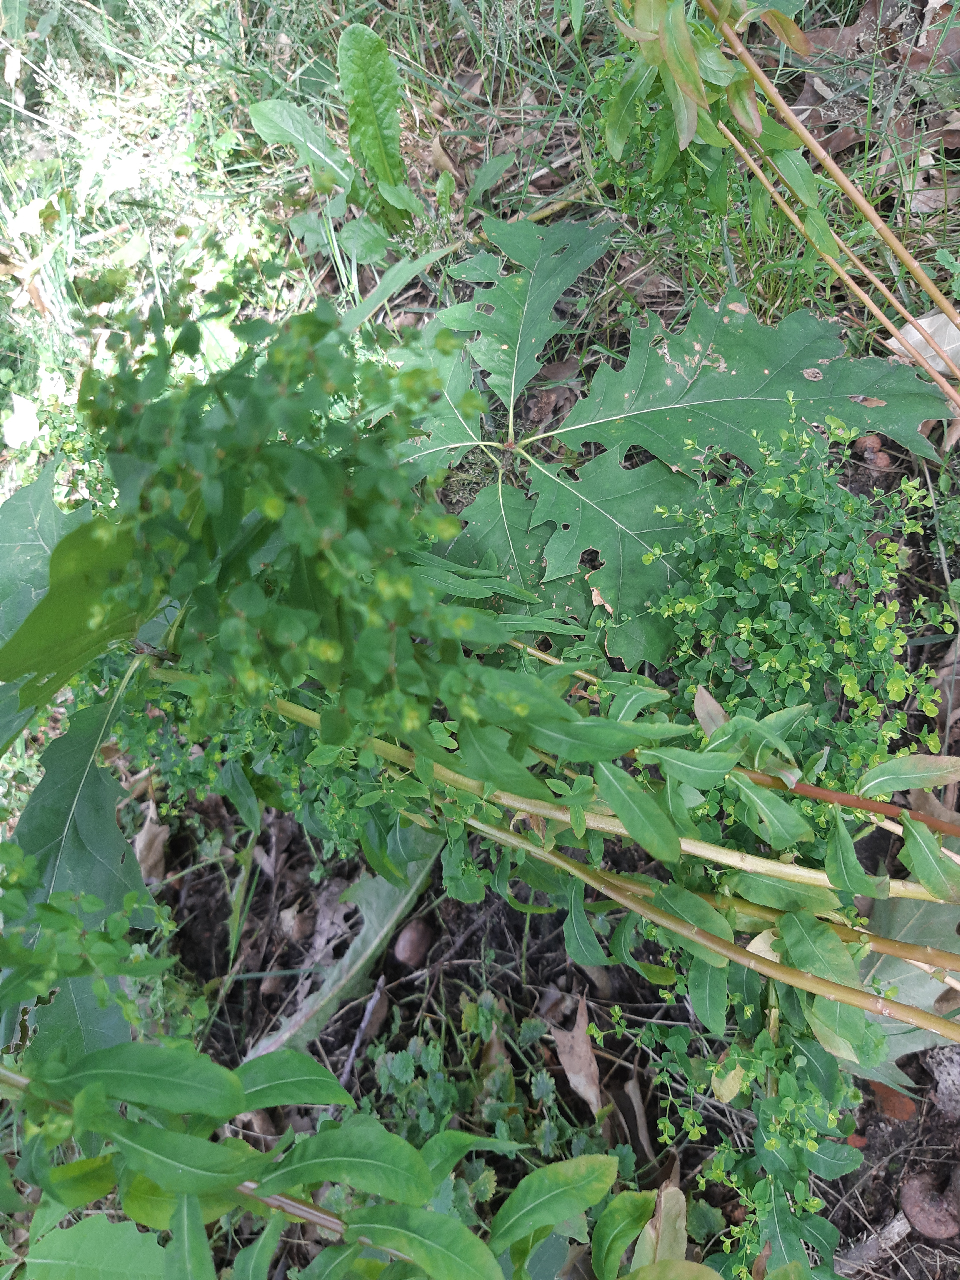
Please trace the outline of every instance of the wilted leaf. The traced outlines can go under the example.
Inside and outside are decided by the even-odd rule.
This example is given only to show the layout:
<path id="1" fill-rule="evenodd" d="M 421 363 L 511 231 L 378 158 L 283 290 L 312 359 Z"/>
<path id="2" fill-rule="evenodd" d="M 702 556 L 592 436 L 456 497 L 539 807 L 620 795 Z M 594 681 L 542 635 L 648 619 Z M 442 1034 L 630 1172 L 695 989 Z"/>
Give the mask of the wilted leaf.
<path id="1" fill-rule="evenodd" d="M 595 1116 L 601 1108 L 601 1102 L 598 1066 L 590 1038 L 587 1032 L 588 1016 L 585 997 L 581 995 L 574 1029 L 568 1032 L 556 1027 L 553 1034 L 559 1059 L 571 1088 L 588 1103 Z"/>

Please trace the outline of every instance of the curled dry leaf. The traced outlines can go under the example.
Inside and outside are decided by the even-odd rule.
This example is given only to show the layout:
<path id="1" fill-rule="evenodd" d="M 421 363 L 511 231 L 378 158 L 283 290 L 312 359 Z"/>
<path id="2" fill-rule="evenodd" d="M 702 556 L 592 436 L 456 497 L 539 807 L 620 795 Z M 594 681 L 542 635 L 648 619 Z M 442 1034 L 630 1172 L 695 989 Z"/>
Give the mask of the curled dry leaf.
<path id="1" fill-rule="evenodd" d="M 600 1110 L 601 1103 L 598 1067 L 590 1038 L 587 1032 L 588 1018 L 585 996 L 580 996 L 575 1027 L 569 1032 L 556 1028 L 553 1033 L 559 1060 L 571 1087 L 590 1107 L 595 1116 Z"/>
<path id="2" fill-rule="evenodd" d="M 162 879 L 165 873 L 165 862 L 164 851 L 170 829 L 168 825 L 159 825 L 156 804 L 152 799 L 140 807 L 145 817 L 144 825 L 134 838 L 133 846 L 144 880 L 148 882 Z"/>
<path id="3" fill-rule="evenodd" d="M 452 159 L 442 145 L 440 135 L 437 135 L 432 143 L 430 155 L 431 163 L 438 173 L 446 172 L 451 174 L 459 186 L 464 185 L 465 177 L 462 170 Z"/>
<path id="4" fill-rule="evenodd" d="M 955 1189 L 957 1168 L 945 1193 L 936 1191 L 933 1174 L 923 1173 L 907 1179 L 902 1185 L 900 1194 L 902 1210 L 913 1228 L 929 1239 L 949 1239 L 960 1233 L 960 1226 Z"/>

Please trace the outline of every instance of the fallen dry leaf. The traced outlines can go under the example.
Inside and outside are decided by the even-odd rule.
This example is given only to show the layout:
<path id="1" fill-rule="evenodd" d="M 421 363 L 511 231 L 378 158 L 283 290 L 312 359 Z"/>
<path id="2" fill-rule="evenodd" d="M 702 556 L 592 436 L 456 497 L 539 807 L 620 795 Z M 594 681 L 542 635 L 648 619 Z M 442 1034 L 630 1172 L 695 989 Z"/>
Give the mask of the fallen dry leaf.
<path id="1" fill-rule="evenodd" d="M 703 732 L 709 737 L 715 730 L 728 721 L 729 717 L 720 704 L 703 685 L 697 687 L 694 702 L 694 713 Z"/>
<path id="2" fill-rule="evenodd" d="M 587 1030 L 588 1018 L 585 996 L 580 996 L 575 1027 L 569 1032 L 556 1028 L 553 1033 L 558 1057 L 571 1087 L 590 1107 L 595 1116 L 600 1110 L 601 1103 L 598 1066 Z"/>
<path id="3" fill-rule="evenodd" d="M 165 846 L 170 830 L 169 825 L 159 825 L 156 804 L 152 799 L 140 807 L 145 817 L 144 825 L 134 838 L 133 846 L 141 872 L 146 882 L 161 880 L 165 873 Z"/>
<path id="4" fill-rule="evenodd" d="M 465 177 L 463 171 L 452 159 L 441 144 L 440 134 L 434 138 L 431 148 L 430 157 L 432 165 L 437 172 L 446 172 L 451 174 L 460 187 L 465 184 Z"/>

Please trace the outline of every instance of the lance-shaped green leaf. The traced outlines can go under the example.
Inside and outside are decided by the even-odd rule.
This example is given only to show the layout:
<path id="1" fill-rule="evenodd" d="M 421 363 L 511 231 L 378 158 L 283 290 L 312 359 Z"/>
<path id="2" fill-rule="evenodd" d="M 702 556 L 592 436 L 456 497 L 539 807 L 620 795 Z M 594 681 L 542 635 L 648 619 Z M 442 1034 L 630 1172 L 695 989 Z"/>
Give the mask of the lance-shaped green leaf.
<path id="1" fill-rule="evenodd" d="M 739 764 L 739 756 L 731 753 L 715 752 L 696 752 L 681 748 L 662 747 L 655 750 L 644 750 L 637 757 L 642 764 L 656 764 L 663 774 L 705 791 L 720 784 L 731 770 Z"/>
<path id="2" fill-rule="evenodd" d="M 368 25 L 352 24 L 345 29 L 338 44 L 337 63 L 341 92 L 348 108 L 350 150 L 355 157 L 362 157 L 365 165 L 380 182 L 396 185 L 403 182 L 405 170 L 400 153 L 400 118 L 401 92 L 398 72 L 385 43 Z"/>
<path id="3" fill-rule="evenodd" d="M 270 99 L 252 105 L 249 109 L 251 123 L 260 137 L 269 144 L 290 144 L 297 149 L 301 161 L 331 175 L 338 185 L 348 189 L 354 181 L 354 169 L 347 158 L 327 137 L 324 130 L 313 122 L 306 110 L 284 99 Z"/>
<path id="4" fill-rule="evenodd" d="M 794 966 L 800 970 L 842 985 L 860 989 L 857 967 L 852 956 L 846 946 L 829 926 L 808 912 L 783 914 L 778 923 L 778 928 Z"/>
<path id="5" fill-rule="evenodd" d="M 454 1217 L 404 1205 L 378 1205 L 349 1211 L 343 1215 L 349 1225 L 345 1237 L 348 1244 L 361 1239 L 375 1247 L 394 1251 L 408 1257 L 432 1280 L 504 1280 L 499 1265 L 490 1249 Z"/>
<path id="6" fill-rule="evenodd" d="M 117 1117 L 97 1128 L 112 1140 L 123 1155 L 127 1169 L 139 1172 L 163 1189 L 172 1191 L 181 1196 L 228 1190 L 249 1179 L 258 1180 L 264 1169 L 270 1165 L 270 1157 L 257 1152 L 238 1140 L 227 1140 L 214 1144 L 189 1134 L 163 1129 L 147 1123 L 134 1123 Z"/>
<path id="7" fill-rule="evenodd" d="M 867 1036 L 867 1024 L 864 1012 L 831 998 L 817 995 L 812 1002 L 804 1005 L 804 1015 L 810 1028 L 821 1045 L 831 1053 L 845 1061 L 860 1062 L 860 1052 Z"/>
<path id="8" fill-rule="evenodd" d="M 591 717 L 577 720 L 536 720 L 531 727 L 531 740 L 534 746 L 565 761 L 596 763 L 620 757 L 635 748 L 650 741 L 650 737 L 662 731 L 665 737 L 673 726 L 653 722 L 648 725 L 646 721 L 624 722 L 611 721 L 603 717 Z"/>
<path id="9" fill-rule="evenodd" d="M 797 809 L 766 788 L 759 787 L 741 774 L 731 774 L 731 780 L 739 790 L 743 799 L 759 820 L 760 828 L 758 833 L 777 851 L 787 848 L 798 842 L 807 841 L 814 839 L 813 830 Z"/>
<path id="10" fill-rule="evenodd" d="M 946 756 L 907 755 L 890 758 L 873 767 L 863 775 L 857 786 L 857 794 L 869 798 L 882 794 L 888 795 L 897 790 L 922 789 L 927 790 L 960 780 L 960 757 Z"/>
<path id="11" fill-rule="evenodd" d="M 55 890 L 97 896 L 104 904 L 103 916 L 121 909 L 127 892 L 146 892 L 135 856 L 116 825 L 116 804 L 124 793 L 112 775 L 98 764 L 100 748 L 118 712 L 117 696 L 72 715 L 68 733 L 52 741 L 41 756 L 45 775 L 33 792 L 18 823 L 17 842 L 26 853 L 36 857 L 42 886 L 35 896 L 45 901 Z"/>
<path id="12" fill-rule="evenodd" d="M 433 1182 L 428 1168 L 419 1152 L 403 1139 L 390 1133 L 372 1117 L 356 1116 L 334 1130 L 325 1130 L 295 1146 L 281 1162 L 261 1180 L 262 1194 L 278 1193 L 297 1185 L 317 1186 L 326 1181 L 343 1182 L 359 1190 L 412 1205 L 423 1205 L 433 1195 Z"/>
<path id="13" fill-rule="evenodd" d="M 763 122 L 759 112 L 753 80 L 747 75 L 736 79 L 726 86 L 726 93 L 728 104 L 736 120 L 751 137 L 761 137 Z"/>
<path id="14" fill-rule="evenodd" d="M 476 727 L 463 720 L 458 734 L 463 773 L 475 779 L 490 783 L 499 789 L 520 796 L 554 802 L 553 793 L 507 752 L 508 737 L 505 731 L 488 726 Z"/>
<path id="15" fill-rule="evenodd" d="M 339 1083 L 334 1074 L 308 1054 L 294 1050 L 279 1050 L 253 1059 L 237 1068 L 235 1074 L 245 1092 L 245 1109 L 252 1110 L 284 1105 L 318 1106 L 327 1105 L 356 1106 L 353 1098 Z"/>
<path id="16" fill-rule="evenodd" d="M 683 921 L 729 942 L 733 942 L 733 933 L 729 923 L 723 915 L 695 894 L 677 885 L 666 885 L 658 890 L 654 904 Z M 711 950 L 705 945 L 671 934 L 676 944 L 715 967 L 722 968 L 729 964 L 727 958 Z"/>
<path id="17" fill-rule="evenodd" d="M 101 1086 L 108 1097 L 145 1106 L 154 1106 L 176 1113 L 202 1114 L 223 1120 L 238 1114 L 245 1106 L 244 1088 L 236 1075 L 189 1047 L 126 1043 L 93 1052 L 72 1063 L 62 1079 L 52 1081 L 47 1073 L 47 1084 L 57 1097 L 72 1097 L 88 1086 Z"/>
<path id="18" fill-rule="evenodd" d="M 816 178 L 808 163 L 796 148 L 774 152 L 770 158 L 785 182 L 789 186 L 800 201 L 808 208 L 817 209 L 819 194 Z"/>
<path id="19" fill-rule="evenodd" d="M 629 835 L 657 859 L 668 862 L 678 862 L 681 853 L 679 839 L 673 824 L 650 793 L 644 791 L 630 775 L 618 767 L 600 762 L 594 771 L 601 797 L 611 808 L 626 828 Z"/>
<path id="20" fill-rule="evenodd" d="M 597 937 L 590 924 L 584 906 L 584 886 L 582 881 L 574 878 L 570 885 L 569 907 L 563 928 L 565 946 L 568 957 L 575 963 L 587 966 L 601 966 L 611 963 L 599 943 Z"/>
<path id="21" fill-rule="evenodd" d="M 395 294 L 421 273 L 452 251 L 453 245 L 431 251 L 414 260 L 403 259 L 387 268 L 376 288 L 356 307 L 346 312 L 341 319 L 341 329 L 348 333 L 353 332 L 372 316 Z"/>
<path id="22" fill-rule="evenodd" d="M 787 391 L 792 393 L 798 419 L 822 422 L 829 413 L 860 432 L 881 431 L 920 456 L 931 457 L 932 447 L 917 430 L 924 416 L 943 416 L 945 409 L 938 391 L 921 382 L 912 370 L 875 358 L 847 358 L 835 326 L 800 310 L 775 325 L 761 325 L 748 311 L 741 294 L 730 292 L 715 309 L 698 302 L 683 333 L 667 334 L 653 316 L 646 328 L 634 330 L 629 361 L 619 373 L 602 364 L 587 398 L 579 402 L 559 427 L 550 429 L 554 439 L 575 448 L 587 442 L 598 442 L 610 449 L 639 445 L 670 466 L 688 470 L 707 446 L 734 454 L 759 471 L 763 466 L 762 443 L 775 442 L 788 423 Z"/>
<path id="23" fill-rule="evenodd" d="M 760 1222 L 760 1245 L 769 1243 L 771 1251 L 767 1266 L 771 1271 L 794 1264 L 799 1264 L 803 1277 L 810 1277 L 810 1265 L 799 1233 L 796 1215 L 792 1211 L 781 1186 L 775 1183 L 771 1210 Z"/>
<path id="24" fill-rule="evenodd" d="M 856 1170 L 863 1163 L 863 1152 L 844 1143 L 838 1143 L 828 1139 L 820 1142 L 815 1152 L 804 1152 L 805 1161 L 812 1172 L 825 1180 L 834 1180 Z"/>
<path id="25" fill-rule="evenodd" d="M 236 809 L 241 820 L 255 837 L 259 835 L 261 824 L 260 806 L 255 793 L 238 760 L 229 760 L 222 766 L 218 786 L 220 793 L 230 800 Z"/>
<path id="26" fill-rule="evenodd" d="M 132 1222 L 115 1223 L 102 1214 L 91 1214 L 70 1228 L 50 1230 L 30 1246 L 25 1273 L 26 1280 L 131 1280 L 165 1280 L 164 1254 L 155 1235 L 140 1233 Z"/>
<path id="27" fill-rule="evenodd" d="M 172 1237 L 164 1252 L 165 1280 L 216 1280 L 216 1270 L 202 1217 L 199 1201 L 195 1195 L 180 1195 L 171 1218 L 170 1228 Z"/>
<path id="28" fill-rule="evenodd" d="M 621 920 L 610 939 L 610 951 L 618 962 L 640 973 L 654 985 L 667 986 L 677 982 L 679 976 L 672 968 L 638 961 L 632 956 L 632 949 L 636 944 L 636 930 L 641 918 L 635 914 L 629 913 Z"/>
<path id="29" fill-rule="evenodd" d="M 671 0 L 660 23 L 659 35 L 660 47 L 665 61 L 681 93 L 698 106 L 707 108 L 708 104 L 699 69 L 691 35 L 686 19 L 684 0 Z"/>
<path id="30" fill-rule="evenodd" d="M 677 578 L 670 550 L 680 525 L 673 511 L 692 496 L 693 482 L 655 461 L 630 470 L 622 465 L 625 449 L 614 448 L 580 468 L 576 481 L 560 466 L 547 466 L 531 458 L 530 491 L 539 495 L 534 522 L 552 521 L 556 528 L 546 547 L 545 583 L 576 574 L 583 551 L 593 548 L 605 563 L 587 577 L 596 604 L 603 605 L 609 616 L 606 649 L 631 666 L 644 659 L 661 666 L 673 642 L 673 626 L 651 609 Z"/>
<path id="31" fill-rule="evenodd" d="M 853 841 L 844 823 L 841 808 L 834 805 L 834 827 L 828 839 L 825 869 L 831 882 L 836 888 L 851 893 L 880 899 L 889 897 L 889 877 L 873 877 L 865 872 L 857 857 Z"/>
<path id="32" fill-rule="evenodd" d="M 0 680 L 7 682 L 31 676 L 18 690 L 21 708 L 45 704 L 87 663 L 102 654 L 113 640 L 132 639 L 143 622 L 151 616 L 153 607 L 104 602 L 105 593 L 120 582 L 137 549 L 132 535 L 101 517 L 79 525 L 60 540 L 49 559 L 49 589 L 0 650 Z"/>
<path id="33" fill-rule="evenodd" d="M 620 160 L 637 119 L 637 107 L 646 97 L 652 87 L 657 75 L 657 68 L 639 57 L 626 73 L 616 93 L 608 106 L 605 130 L 605 136 L 608 149 L 614 160 Z"/>
<path id="34" fill-rule="evenodd" d="M 612 1199 L 598 1219 L 592 1235 L 591 1248 L 592 1268 L 597 1280 L 616 1280 L 622 1255 L 644 1228 L 653 1215 L 656 1203 L 656 1191 L 638 1192 L 624 1191 Z"/>
<path id="35" fill-rule="evenodd" d="M 591 228 L 587 223 L 561 222 L 545 228 L 524 220 L 512 224 L 486 218 L 483 233 L 524 269 L 499 279 L 488 288 L 476 290 L 472 301 L 453 305 L 440 313 L 436 319 L 449 328 L 463 332 L 479 332 L 480 336 L 469 345 L 470 354 L 486 373 L 489 387 L 509 409 L 541 367 L 537 357 L 547 342 L 565 326 L 553 318 L 553 309 L 561 294 L 605 251 L 609 234 L 602 228 Z"/>
<path id="36" fill-rule="evenodd" d="M 491 1224 L 490 1248 L 497 1255 L 514 1243 L 540 1227 L 553 1226 L 591 1207 L 604 1197 L 617 1175 L 617 1162 L 614 1157 L 593 1155 L 558 1162 L 535 1170 L 523 1178 L 498 1211 Z"/>
<path id="37" fill-rule="evenodd" d="M 284 1217 L 278 1213 L 271 1218 L 266 1227 L 254 1243 L 244 1248 L 236 1256 L 233 1263 L 232 1280 L 268 1280 L 269 1271 L 285 1222 Z"/>
<path id="38" fill-rule="evenodd" d="M 775 876 L 752 872 L 737 872 L 727 878 L 726 883 L 731 890 L 747 901 L 785 911 L 806 911 L 817 913 L 842 910 L 842 903 L 834 891 L 819 886 L 787 881 Z"/>
<path id="39" fill-rule="evenodd" d="M 464 1131 L 448 1129 L 431 1137 L 419 1152 L 429 1168 L 435 1189 L 449 1175 L 460 1161 L 472 1151 L 483 1151 L 514 1157 L 520 1149 L 524 1149 L 525 1144 L 501 1139 L 487 1138 Z"/>
<path id="40" fill-rule="evenodd" d="M 942 851 L 940 840 L 929 828 L 903 814 L 904 847 L 899 857 L 925 888 L 939 900 L 960 903 L 960 866 Z"/>
<path id="41" fill-rule="evenodd" d="M 726 1030 L 726 1015 L 728 1000 L 728 989 L 727 968 L 720 968 L 697 957 L 690 966 L 687 982 L 691 1005 L 696 1016 L 710 1032 L 717 1036 L 723 1036 Z"/>

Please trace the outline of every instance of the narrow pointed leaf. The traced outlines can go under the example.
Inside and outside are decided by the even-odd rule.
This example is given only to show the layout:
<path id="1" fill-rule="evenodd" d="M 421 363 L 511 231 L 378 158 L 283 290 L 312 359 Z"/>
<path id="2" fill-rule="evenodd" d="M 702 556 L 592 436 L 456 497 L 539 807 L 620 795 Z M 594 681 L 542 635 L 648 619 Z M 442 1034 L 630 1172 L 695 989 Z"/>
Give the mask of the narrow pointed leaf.
<path id="1" fill-rule="evenodd" d="M 245 1109 L 252 1110 L 284 1105 L 316 1106 L 323 1105 L 344 1105 L 355 1108 L 354 1099 L 339 1083 L 336 1077 L 307 1053 L 287 1049 L 265 1054 L 241 1065 L 235 1072 L 245 1092 Z"/>
<path id="2" fill-rule="evenodd" d="M 730 942 L 733 942 L 733 932 L 726 918 L 695 894 L 677 885 L 664 885 L 657 893 L 655 904 L 687 923 Z M 714 967 L 723 968 L 729 964 L 728 960 L 700 943 L 675 936 L 676 945 L 684 948 Z"/>
<path id="3" fill-rule="evenodd" d="M 779 921 L 778 929 L 786 945 L 791 960 L 796 968 L 827 980 L 858 989 L 860 985 L 856 964 L 846 946 L 827 924 L 808 912 L 786 913 Z"/>
<path id="4" fill-rule="evenodd" d="M 622 1255 L 644 1228 L 653 1215 L 656 1203 L 656 1191 L 635 1192 L 624 1191 L 613 1198 L 598 1219 L 592 1235 L 591 1250 L 593 1272 L 597 1280 L 616 1280 Z"/>
<path id="5" fill-rule="evenodd" d="M 502 1272 L 491 1249 L 454 1217 L 404 1205 L 378 1205 L 349 1211 L 343 1215 L 349 1225 L 345 1237 L 348 1244 L 362 1238 L 377 1248 L 389 1249 L 409 1257 L 432 1280 L 503 1280 Z"/>
<path id="6" fill-rule="evenodd" d="M 405 170 L 400 153 L 400 117 L 401 95 L 399 76 L 386 44 L 370 27 L 354 23 L 345 29 L 338 44 L 337 63 L 341 91 L 348 108 L 350 148 L 354 156 L 362 156 L 365 165 L 379 181 L 395 185 L 403 182 Z"/>
<path id="7" fill-rule="evenodd" d="M 723 1036 L 726 1030 L 726 1014 L 728 999 L 728 988 L 727 969 L 715 966 L 695 957 L 690 967 L 687 981 L 689 994 L 694 1013 L 709 1031 L 718 1036 Z"/>
<path id="8" fill-rule="evenodd" d="M 278 1213 L 271 1218 L 266 1227 L 254 1243 L 241 1250 L 234 1258 L 232 1280 L 268 1280 L 269 1268 L 275 1254 L 284 1225 L 284 1217 Z"/>
<path id="9" fill-rule="evenodd" d="M 204 1114 L 219 1119 L 228 1119 L 245 1109 L 244 1090 L 236 1075 L 191 1049 L 140 1043 L 126 1043 L 94 1052 L 71 1064 L 68 1076 L 52 1085 L 59 1096 L 72 1097 L 88 1086 L 101 1086 L 107 1097 L 144 1106 L 156 1106 L 174 1113 Z"/>
<path id="10" fill-rule="evenodd" d="M 889 877 L 876 877 L 866 874 L 858 859 L 852 839 L 844 823 L 840 807 L 834 806 L 834 827 L 828 839 L 825 870 L 835 888 L 851 893 L 876 898 L 885 898 L 889 896 Z"/>
<path id="11" fill-rule="evenodd" d="M 327 137 L 322 128 L 313 122 L 306 110 L 282 99 L 273 99 L 254 104 L 249 108 L 251 123 L 261 138 L 269 144 L 287 144 L 295 146 L 302 162 L 316 167 L 331 174 L 338 185 L 348 189 L 354 181 L 354 170 L 348 159 Z"/>
<path id="12" fill-rule="evenodd" d="M 904 846 L 899 857 L 927 890 L 942 901 L 960 903 L 960 866 L 941 851 L 940 839 L 929 828 L 903 814 Z"/>
<path id="13" fill-rule="evenodd" d="M 681 93 L 696 105 L 706 109 L 708 105 L 689 28 L 687 24 L 684 0 L 672 0 L 667 9 L 661 22 L 659 34 L 660 46 L 667 65 Z"/>
<path id="14" fill-rule="evenodd" d="M 636 121 L 637 105 L 644 100 L 652 87 L 657 75 L 657 67 L 649 65 L 644 59 L 637 59 L 624 77 L 608 108 L 605 129 L 607 146 L 614 160 L 620 160 Z"/>
<path id="15" fill-rule="evenodd" d="M 430 1138 L 421 1149 L 420 1153 L 429 1168 L 435 1188 L 449 1175 L 460 1161 L 472 1151 L 487 1151 L 512 1157 L 523 1148 L 524 1144 L 511 1141 L 485 1137 L 464 1131 L 448 1129 Z"/>
<path id="16" fill-rule="evenodd" d="M 210 1246 L 203 1223 L 199 1202 L 195 1195 L 179 1195 L 171 1221 L 172 1237 L 164 1252 L 164 1268 L 165 1280 L 216 1280 L 216 1272 Z"/>
<path id="17" fill-rule="evenodd" d="M 758 786 L 739 774 L 732 774 L 731 779 L 740 791 L 742 797 L 759 819 L 763 837 L 776 852 L 787 848 L 798 842 L 813 840 L 813 830 L 797 809 L 767 789 Z"/>
<path id="18" fill-rule="evenodd" d="M 581 880 L 573 880 L 570 887 L 569 909 L 563 928 L 565 946 L 568 957 L 575 963 L 587 966 L 602 966 L 610 963 L 589 923 L 584 906 L 584 886 Z"/>
<path id="19" fill-rule="evenodd" d="M 578 1157 L 539 1168 L 523 1178 L 498 1211 L 491 1225 L 490 1248 L 497 1256 L 515 1242 L 542 1226 L 552 1226 L 590 1208 L 603 1198 L 617 1175 L 617 1160 L 612 1157 L 595 1155 Z"/>
<path id="20" fill-rule="evenodd" d="M 917 788 L 927 790 L 960 780 L 960 757 L 943 756 L 908 755 L 900 757 L 891 757 L 867 771 L 860 780 L 857 787 L 857 793 L 867 798 L 890 794 L 895 791 Z"/>
<path id="21" fill-rule="evenodd" d="M 657 859 L 668 862 L 678 862 L 681 853 L 678 835 L 671 821 L 648 792 L 644 791 L 623 769 L 601 762 L 594 771 L 601 797 L 611 808 L 626 828 L 630 836 Z"/>

